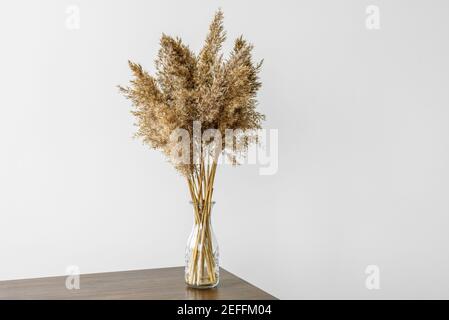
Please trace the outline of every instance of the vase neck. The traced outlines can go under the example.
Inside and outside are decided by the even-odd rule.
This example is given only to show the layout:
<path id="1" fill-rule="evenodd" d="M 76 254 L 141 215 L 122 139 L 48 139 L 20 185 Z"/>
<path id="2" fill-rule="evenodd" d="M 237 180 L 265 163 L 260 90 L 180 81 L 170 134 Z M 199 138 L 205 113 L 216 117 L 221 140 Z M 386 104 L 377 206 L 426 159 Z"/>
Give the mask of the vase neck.
<path id="1" fill-rule="evenodd" d="M 208 207 L 213 208 L 216 202 L 214 201 L 207 201 L 195 203 L 192 201 L 188 202 L 193 206 L 197 206 L 200 209 L 202 209 L 203 205 L 205 207 Z"/>
<path id="2" fill-rule="evenodd" d="M 198 203 L 190 202 L 193 207 L 194 214 L 195 220 L 194 219 L 195 225 L 209 225 L 211 224 L 211 220 L 212 210 L 215 204 L 214 200 L 209 202 Z"/>

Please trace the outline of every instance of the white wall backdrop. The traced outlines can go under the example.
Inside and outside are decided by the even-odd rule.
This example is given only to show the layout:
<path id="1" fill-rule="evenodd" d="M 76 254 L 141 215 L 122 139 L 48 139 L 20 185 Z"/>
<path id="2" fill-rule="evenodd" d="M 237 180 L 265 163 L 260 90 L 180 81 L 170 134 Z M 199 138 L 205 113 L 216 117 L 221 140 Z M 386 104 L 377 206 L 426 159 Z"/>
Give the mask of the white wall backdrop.
<path id="1" fill-rule="evenodd" d="M 201 47 L 210 20 L 218 6 L 224 10 L 228 40 L 225 51 L 241 33 L 255 44 L 256 58 L 265 58 L 259 107 L 267 116 L 266 127 L 279 129 L 279 172 L 272 176 L 260 176 L 256 167 L 220 168 L 217 178 L 214 223 L 221 250 L 221 265 L 280 298 L 449 298 L 449 90 L 449 26 L 447 1 L 401 0 L 199 1 L 11 0 L 2 2 L 0 13 L 0 280 L 65 274 L 68 265 L 77 265 L 83 273 L 183 265 L 185 243 L 192 223 L 187 186 L 162 156 L 131 139 L 134 129 L 129 102 L 120 96 L 115 86 L 129 81 L 128 58 L 141 63 L 153 73 L 160 34 L 180 35 L 196 52 Z M 367 290 L 365 268 L 376 264 L 380 270 L 380 290 Z M 379 7 L 380 29 L 368 30 L 365 23 L 369 4 Z M 68 30 L 66 9 L 73 4 L 80 9 L 80 29 Z"/>

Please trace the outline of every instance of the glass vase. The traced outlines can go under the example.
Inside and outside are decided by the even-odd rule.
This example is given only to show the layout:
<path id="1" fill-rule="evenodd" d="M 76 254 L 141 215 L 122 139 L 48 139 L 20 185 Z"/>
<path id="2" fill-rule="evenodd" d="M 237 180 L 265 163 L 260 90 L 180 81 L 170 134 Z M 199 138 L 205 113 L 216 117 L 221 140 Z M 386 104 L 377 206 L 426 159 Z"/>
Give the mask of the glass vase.
<path id="1" fill-rule="evenodd" d="M 212 288 L 218 285 L 219 281 L 219 253 L 218 244 L 212 227 L 211 218 L 211 213 L 215 202 L 201 204 L 191 202 L 194 208 L 194 224 L 187 242 L 185 257 L 185 282 L 189 287 L 198 288 Z"/>

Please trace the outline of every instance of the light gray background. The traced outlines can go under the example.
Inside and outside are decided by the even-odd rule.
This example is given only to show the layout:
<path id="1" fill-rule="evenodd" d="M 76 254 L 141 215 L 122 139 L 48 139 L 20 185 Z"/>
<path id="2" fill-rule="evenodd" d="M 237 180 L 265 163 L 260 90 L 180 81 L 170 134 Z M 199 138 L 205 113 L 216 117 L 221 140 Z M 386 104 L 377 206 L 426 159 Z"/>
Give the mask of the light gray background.
<path id="1" fill-rule="evenodd" d="M 267 115 L 266 128 L 279 128 L 279 172 L 273 176 L 260 176 L 256 167 L 220 168 L 216 181 L 214 224 L 220 244 L 222 266 L 281 298 L 449 298 L 449 198 L 449 61 L 449 3 L 445 1 L 367 1 L 363 0 L 289 1 L 124 1 L 48 1 L 2 1 L 0 13 L 1 48 L 0 53 L 0 280 L 65 274 L 68 265 L 78 265 L 82 273 L 183 265 L 185 243 L 193 220 L 184 180 L 157 154 L 131 139 L 134 129 L 129 103 L 117 93 L 116 84 L 126 84 L 130 77 L 126 59 L 136 60 L 153 72 L 160 34 L 180 35 L 195 51 L 199 50 L 214 11 L 220 6 L 224 10 L 229 50 L 233 39 L 242 33 L 255 44 L 255 57 L 265 59 L 259 108 Z M 379 5 L 382 29 L 371 32 L 365 28 L 366 6 Z M 72 4 L 81 6 L 81 30 L 67 30 L 65 9 Z M 365 288 L 365 266 L 374 264 L 380 266 L 380 291 Z"/>

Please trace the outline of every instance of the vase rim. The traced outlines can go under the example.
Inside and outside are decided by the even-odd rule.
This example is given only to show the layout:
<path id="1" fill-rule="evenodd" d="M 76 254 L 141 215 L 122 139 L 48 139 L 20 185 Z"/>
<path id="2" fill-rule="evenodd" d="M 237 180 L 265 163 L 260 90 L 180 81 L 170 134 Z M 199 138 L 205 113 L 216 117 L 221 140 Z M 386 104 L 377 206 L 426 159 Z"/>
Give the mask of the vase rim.
<path id="1" fill-rule="evenodd" d="M 213 205 L 215 205 L 216 201 L 211 201 L 209 202 Z M 193 201 L 189 201 L 189 203 L 193 205 Z"/>

